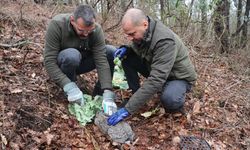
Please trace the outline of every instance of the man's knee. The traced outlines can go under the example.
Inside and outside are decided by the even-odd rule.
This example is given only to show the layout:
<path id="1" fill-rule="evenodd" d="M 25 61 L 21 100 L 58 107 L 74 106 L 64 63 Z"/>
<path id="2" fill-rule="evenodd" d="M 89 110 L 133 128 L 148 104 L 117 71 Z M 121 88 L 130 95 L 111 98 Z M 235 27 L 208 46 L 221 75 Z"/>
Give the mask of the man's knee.
<path id="1" fill-rule="evenodd" d="M 171 110 L 175 110 L 179 109 L 183 107 L 185 101 L 185 97 L 186 93 L 190 87 L 190 86 L 187 81 L 181 80 L 172 80 L 174 81 L 169 81 L 164 85 L 164 89 L 163 89 L 161 97 L 161 101 L 166 109 Z"/>
<path id="2" fill-rule="evenodd" d="M 81 61 L 81 53 L 76 49 L 72 48 L 68 48 L 68 49 L 63 50 L 59 53 L 58 58 L 58 64 L 60 65 L 72 67 L 76 67 L 79 66 L 79 65 Z"/>
<path id="3" fill-rule="evenodd" d="M 181 108 L 182 107 L 183 107 L 185 100 L 185 94 L 181 95 L 176 95 L 173 93 L 165 92 L 163 93 L 162 93 L 161 97 L 161 101 L 165 109 L 170 110 L 177 110 Z"/>
<path id="4" fill-rule="evenodd" d="M 106 50 L 107 58 L 111 60 L 115 59 L 114 58 L 114 54 L 116 49 L 114 46 L 110 45 L 106 45 Z"/>

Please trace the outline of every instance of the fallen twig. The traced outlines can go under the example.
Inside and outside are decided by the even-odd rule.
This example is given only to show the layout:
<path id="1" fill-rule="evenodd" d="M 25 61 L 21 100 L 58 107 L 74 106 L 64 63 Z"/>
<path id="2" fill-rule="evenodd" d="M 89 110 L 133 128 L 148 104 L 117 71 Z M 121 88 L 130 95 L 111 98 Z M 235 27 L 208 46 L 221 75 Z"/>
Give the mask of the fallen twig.
<path id="1" fill-rule="evenodd" d="M 0 43 L 0 47 L 5 48 L 11 48 L 18 47 L 22 47 L 28 44 L 32 44 L 37 46 L 43 50 L 43 47 L 38 43 L 31 42 L 28 40 L 24 40 L 26 41 L 22 41 L 12 44 L 8 44 Z"/>
<path id="2" fill-rule="evenodd" d="M 48 104 L 50 108 L 51 104 L 50 106 L 51 103 L 50 97 L 51 93 L 47 83 L 46 81 L 45 83 L 48 94 Z"/>
<path id="3" fill-rule="evenodd" d="M 28 112 L 22 109 L 19 110 L 31 116 L 34 116 L 41 120 L 42 120 L 50 124 L 50 125 L 53 124 L 49 121 L 43 118 L 41 118 L 41 117 L 34 114 Z"/>
<path id="4" fill-rule="evenodd" d="M 28 44 L 29 42 L 27 39 L 26 41 L 22 41 L 17 43 L 11 44 L 6 44 L 0 43 L 0 47 L 5 48 L 9 48 L 18 47 L 22 47 Z"/>
<path id="5" fill-rule="evenodd" d="M 2 114 L 0 115 L 5 116 L 4 106 L 4 95 L 0 95 L 0 99 L 3 99 L 3 101 L 0 102 L 2 103 L 0 103 L 2 107 L 2 111 L 1 112 Z M 5 117 L 2 117 L 1 120 L 0 124 L 2 121 L 2 125 L 0 126 L 2 126 L 1 131 L 2 134 L 4 130 L 4 121 Z M 4 149 L 5 147 L 4 142 L 1 142 L 1 148 Z M 1 137 L 0 138 L 2 141 Z"/>
<path id="6" fill-rule="evenodd" d="M 89 139 L 89 141 L 90 139 L 95 149 L 96 150 L 100 150 L 100 147 L 98 143 L 95 139 L 90 133 L 88 129 L 87 129 L 85 126 L 84 131 Z"/>
<path id="7" fill-rule="evenodd" d="M 243 82 L 244 81 L 248 80 L 249 78 L 248 76 L 247 78 L 241 79 L 235 82 L 236 81 L 233 82 L 228 86 L 224 88 L 223 89 L 216 92 L 211 95 L 213 96 L 218 95 L 225 91 L 229 91 L 232 87 L 234 87 L 239 84 Z"/>

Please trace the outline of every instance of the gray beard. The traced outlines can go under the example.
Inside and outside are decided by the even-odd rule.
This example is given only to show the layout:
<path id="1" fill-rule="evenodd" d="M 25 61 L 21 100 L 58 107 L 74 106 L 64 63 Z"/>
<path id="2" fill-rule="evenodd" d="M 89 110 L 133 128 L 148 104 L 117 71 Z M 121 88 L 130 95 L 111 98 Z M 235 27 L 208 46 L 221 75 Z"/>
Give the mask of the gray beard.
<path id="1" fill-rule="evenodd" d="M 83 40 L 87 39 L 88 37 L 89 36 L 83 37 L 85 36 L 79 36 L 80 39 Z"/>

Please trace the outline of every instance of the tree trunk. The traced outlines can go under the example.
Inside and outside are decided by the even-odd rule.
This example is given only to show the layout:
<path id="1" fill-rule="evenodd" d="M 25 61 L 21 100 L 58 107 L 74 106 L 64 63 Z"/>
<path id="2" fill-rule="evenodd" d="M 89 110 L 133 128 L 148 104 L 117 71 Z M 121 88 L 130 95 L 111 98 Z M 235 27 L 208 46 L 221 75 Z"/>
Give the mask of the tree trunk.
<path id="1" fill-rule="evenodd" d="M 188 12 L 188 18 L 187 18 L 185 27 L 186 29 L 184 30 L 187 30 L 191 21 L 192 16 L 193 12 L 193 8 L 194 0 L 192 0 L 189 7 Z M 185 1 L 184 2 L 185 4 Z"/>
<path id="2" fill-rule="evenodd" d="M 101 0 L 101 11 L 103 21 L 105 18 L 105 7 L 104 9 L 105 6 L 103 0 Z"/>
<path id="3" fill-rule="evenodd" d="M 207 28 L 207 12 L 206 14 L 207 10 L 207 1 L 205 0 L 200 0 L 200 4 L 201 16 L 201 38 L 202 40 L 205 36 Z"/>
<path id="4" fill-rule="evenodd" d="M 230 23 L 229 21 L 230 17 L 230 4 L 229 0 L 224 0 L 224 4 L 225 8 L 224 14 L 226 21 L 225 19 L 226 29 L 228 30 L 226 30 L 230 36 L 230 25 L 229 27 Z"/>
<path id="5" fill-rule="evenodd" d="M 242 0 L 238 0 L 237 13 L 237 28 L 235 29 L 239 29 L 241 25 L 241 21 L 242 7 Z"/>
<path id="6" fill-rule="evenodd" d="M 232 37 L 236 37 L 234 39 L 236 43 L 236 45 L 234 46 L 238 47 L 240 46 L 241 40 L 240 36 L 241 34 L 240 35 L 241 31 L 240 33 L 241 29 L 239 28 L 243 28 L 240 26 L 242 25 L 242 21 L 241 21 L 242 19 L 241 20 L 242 15 L 242 0 L 238 0 L 237 9 L 237 24 L 235 33 L 232 34 Z"/>
<path id="7" fill-rule="evenodd" d="M 247 43 L 247 34 L 248 28 L 247 30 L 247 25 L 250 19 L 249 18 L 250 4 L 250 0 L 247 0 L 246 4 L 246 8 L 244 16 L 244 21 L 242 31 L 242 35 L 241 39 L 242 47 L 245 47 Z"/>
<path id="8" fill-rule="evenodd" d="M 122 0 L 121 0 L 120 4 L 121 2 L 121 7 L 124 13 L 126 10 L 125 11 L 126 7 L 126 1 Z"/>
<path id="9" fill-rule="evenodd" d="M 165 8 L 164 4 L 164 0 L 160 0 L 160 11 L 161 17 L 161 21 L 164 22 L 164 13 L 165 15 L 164 10 L 164 6 Z"/>
<path id="10" fill-rule="evenodd" d="M 110 1 L 111 0 L 107 0 L 107 12 L 109 12 L 111 8 L 111 4 L 112 5 Z"/>
<path id="11" fill-rule="evenodd" d="M 214 28 L 217 40 L 220 42 L 220 48 L 219 46 L 220 52 L 221 53 L 228 53 L 229 51 L 229 15 L 229 4 L 228 0 L 220 0 L 217 4 L 217 8 L 216 8 L 214 13 L 215 17 L 214 22 Z"/>

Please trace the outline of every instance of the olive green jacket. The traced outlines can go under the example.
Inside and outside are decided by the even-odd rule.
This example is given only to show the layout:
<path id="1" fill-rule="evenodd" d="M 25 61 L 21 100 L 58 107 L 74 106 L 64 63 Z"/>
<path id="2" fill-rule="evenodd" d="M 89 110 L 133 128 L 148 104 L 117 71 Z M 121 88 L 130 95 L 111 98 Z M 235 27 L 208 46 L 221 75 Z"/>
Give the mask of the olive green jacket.
<path id="1" fill-rule="evenodd" d="M 94 59 L 102 89 L 108 88 L 112 89 L 110 68 L 106 56 L 105 41 L 103 32 L 101 26 L 97 23 L 95 30 L 91 33 L 87 39 L 80 39 L 74 30 L 71 24 L 69 19 L 71 14 L 61 14 L 54 17 L 50 22 L 47 28 L 45 39 L 44 62 L 45 68 L 51 78 L 61 87 L 70 82 L 71 82 L 69 78 L 62 72 L 57 64 L 57 58 L 60 51 L 69 48 L 74 48 L 78 50 L 82 53 L 89 53 L 93 54 Z"/>
<path id="2" fill-rule="evenodd" d="M 164 83 L 168 80 L 185 80 L 191 83 L 195 81 L 197 76 L 194 67 L 191 62 L 189 56 L 188 50 L 187 48 L 176 34 L 160 22 L 148 17 L 149 24 L 149 28 L 144 36 L 144 40 L 140 44 L 132 43 L 129 49 L 134 51 L 139 57 L 140 55 L 141 60 L 147 64 L 147 69 L 151 72 L 147 79 L 143 82 L 142 86 L 134 93 L 128 102 L 125 107 L 131 114 L 135 112 L 138 108 L 142 106 L 157 92 L 162 90 Z"/>

